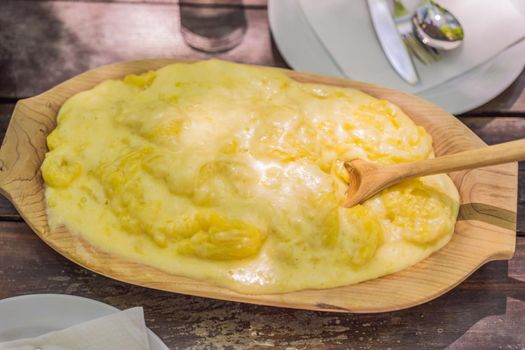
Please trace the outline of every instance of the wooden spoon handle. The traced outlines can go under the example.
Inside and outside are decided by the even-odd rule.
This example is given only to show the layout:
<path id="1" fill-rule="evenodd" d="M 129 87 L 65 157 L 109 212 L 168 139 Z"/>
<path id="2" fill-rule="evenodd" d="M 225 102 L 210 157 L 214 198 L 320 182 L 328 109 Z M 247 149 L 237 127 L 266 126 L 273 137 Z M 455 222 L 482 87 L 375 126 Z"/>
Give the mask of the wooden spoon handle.
<path id="1" fill-rule="evenodd" d="M 511 162 L 525 160 L 525 139 L 523 139 L 472 150 L 466 151 L 441 157 L 416 162 L 393 165 L 392 168 L 398 167 L 399 174 L 404 173 L 407 175 L 402 178 L 409 178 L 450 172 Z"/>

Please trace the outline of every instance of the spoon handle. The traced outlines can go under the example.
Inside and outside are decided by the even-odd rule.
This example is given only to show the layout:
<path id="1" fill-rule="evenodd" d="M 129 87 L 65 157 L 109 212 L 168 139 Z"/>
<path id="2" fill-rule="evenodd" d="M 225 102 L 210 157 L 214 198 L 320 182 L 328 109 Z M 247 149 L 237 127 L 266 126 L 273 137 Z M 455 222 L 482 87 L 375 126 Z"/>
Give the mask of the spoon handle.
<path id="1" fill-rule="evenodd" d="M 391 167 L 399 167 L 399 174 L 404 173 L 407 175 L 402 178 L 409 178 L 444 173 L 505 163 L 525 160 L 525 139 L 518 140 L 499 144 L 477 149 L 444 156 L 432 159 L 424 160 L 411 163 L 406 163 L 394 165 Z"/>

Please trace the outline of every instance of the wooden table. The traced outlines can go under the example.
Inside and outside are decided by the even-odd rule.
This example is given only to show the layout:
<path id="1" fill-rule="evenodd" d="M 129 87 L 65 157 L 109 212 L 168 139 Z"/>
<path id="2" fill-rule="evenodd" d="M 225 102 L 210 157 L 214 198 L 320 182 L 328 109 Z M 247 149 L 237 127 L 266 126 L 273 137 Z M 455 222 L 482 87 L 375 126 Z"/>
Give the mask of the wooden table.
<path id="1" fill-rule="evenodd" d="M 432 302 L 404 311 L 370 315 L 336 314 L 272 308 L 172 294 L 128 285 L 92 273 L 66 260 L 38 239 L 6 200 L 0 199 L 0 299 L 12 296 L 37 293 L 66 293 L 93 298 L 123 309 L 138 305 L 144 306 L 148 326 L 163 339 L 170 348 L 277 348 L 406 349 L 525 349 L 525 212 L 525 167 L 520 166 L 520 178 L 517 249 L 514 260 L 488 263 L 454 290 Z M 163 0 L 151 1 L 127 0 L 108 2 L 103 0 L 81 1 L 4 1 L 0 1 L 0 131 L 5 132 L 14 105 L 19 98 L 35 95 L 64 80 L 92 67 L 111 62 L 149 57 L 180 57 L 203 58 L 208 56 L 191 49 L 183 41 L 179 31 L 179 6 L 175 1 Z M 457 117 L 489 144 L 525 137 L 525 71 L 505 92 L 482 107 Z M 266 0 L 244 0 L 248 29 L 242 44 L 219 57 L 229 60 L 273 66 L 287 66 L 272 41 L 268 25 Z"/>

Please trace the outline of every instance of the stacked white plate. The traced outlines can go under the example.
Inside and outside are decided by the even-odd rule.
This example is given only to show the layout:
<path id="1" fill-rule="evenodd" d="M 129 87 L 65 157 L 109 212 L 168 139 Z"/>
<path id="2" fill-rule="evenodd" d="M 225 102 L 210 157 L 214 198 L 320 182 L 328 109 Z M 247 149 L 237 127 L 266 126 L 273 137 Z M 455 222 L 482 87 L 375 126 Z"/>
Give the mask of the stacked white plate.
<path id="1" fill-rule="evenodd" d="M 504 90 L 519 76 L 525 65 L 525 39 L 504 50 L 491 59 L 441 84 L 417 93 L 416 94 L 440 106 L 451 113 L 458 114 L 471 110 L 487 102 L 498 95 Z M 281 53 L 288 64 L 295 70 L 333 76 L 346 77 L 325 47 L 303 13 L 298 0 L 270 0 L 268 13 L 271 28 L 274 39 Z M 358 32 L 343 33 L 345 40 L 352 43 L 359 49 L 362 38 Z M 352 13 L 353 17 L 368 16 L 365 10 L 364 13 Z M 352 17 L 346 20 L 352 21 Z"/>

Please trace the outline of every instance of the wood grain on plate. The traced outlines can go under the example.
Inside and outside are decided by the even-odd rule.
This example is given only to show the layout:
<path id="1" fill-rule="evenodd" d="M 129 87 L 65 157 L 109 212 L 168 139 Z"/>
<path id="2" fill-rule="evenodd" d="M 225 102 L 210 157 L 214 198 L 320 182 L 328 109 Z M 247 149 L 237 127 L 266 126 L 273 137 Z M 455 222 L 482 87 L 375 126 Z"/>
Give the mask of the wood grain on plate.
<path id="1" fill-rule="evenodd" d="M 309 290 L 273 295 L 251 295 L 241 294 L 203 282 L 177 276 L 101 251 L 65 228 L 49 230 L 45 210 L 43 186 L 39 168 L 46 150 L 45 137 L 54 128 L 56 115 L 63 102 L 75 93 L 88 89 L 103 80 L 159 68 L 176 60 L 161 59 L 128 62 L 101 67 L 78 76 L 38 96 L 20 101 L 16 107 L 0 152 L 0 190 L 16 207 L 33 230 L 49 245 L 68 258 L 93 271 L 126 282 L 158 289 L 200 296 L 285 307 L 330 311 L 377 312 L 407 308 L 430 300 L 451 289 L 486 262 L 497 259 L 510 259 L 514 253 L 517 188 L 517 167 L 515 163 L 453 173 L 451 176 L 461 195 L 462 207 L 455 235 L 447 246 L 417 265 L 393 275 L 351 286 L 321 290 Z M 398 105 L 417 123 L 423 126 L 433 135 L 435 152 L 440 155 L 486 146 L 479 138 L 455 118 L 436 106 L 416 97 L 392 90 L 363 83 L 290 71 L 284 71 L 295 80 L 357 88 L 379 98 L 385 98 Z"/>

